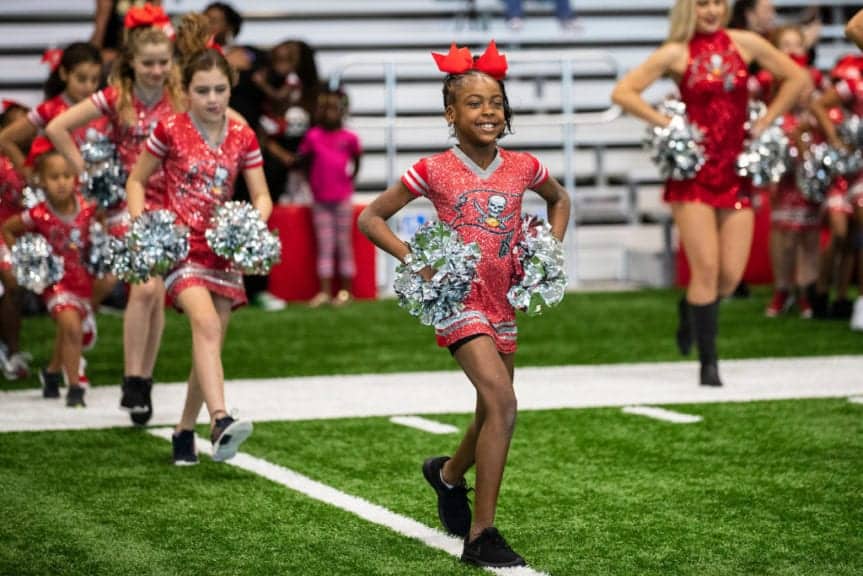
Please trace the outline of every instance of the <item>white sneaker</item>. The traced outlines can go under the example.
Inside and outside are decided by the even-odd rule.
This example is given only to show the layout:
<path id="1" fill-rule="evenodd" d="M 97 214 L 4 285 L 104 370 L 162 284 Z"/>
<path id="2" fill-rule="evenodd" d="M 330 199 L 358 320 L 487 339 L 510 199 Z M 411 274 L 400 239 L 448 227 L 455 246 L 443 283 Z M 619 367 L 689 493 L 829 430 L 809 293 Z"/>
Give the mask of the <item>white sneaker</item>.
<path id="1" fill-rule="evenodd" d="M 8 380 L 15 380 L 28 378 L 30 374 L 30 367 L 29 365 L 30 355 L 26 353 L 20 352 L 16 353 L 11 356 L 7 357 L 4 351 L 0 361 L 2 361 L 2 370 L 4 377 Z"/>
<path id="2" fill-rule="evenodd" d="M 856 331 L 863 331 L 863 296 L 859 296 L 855 301 L 853 312 L 850 322 L 850 326 L 851 330 Z"/>
<path id="3" fill-rule="evenodd" d="M 277 297 L 268 291 L 265 291 L 257 294 L 255 303 L 263 309 L 269 311 L 276 311 L 285 309 L 286 305 L 285 301 Z"/>

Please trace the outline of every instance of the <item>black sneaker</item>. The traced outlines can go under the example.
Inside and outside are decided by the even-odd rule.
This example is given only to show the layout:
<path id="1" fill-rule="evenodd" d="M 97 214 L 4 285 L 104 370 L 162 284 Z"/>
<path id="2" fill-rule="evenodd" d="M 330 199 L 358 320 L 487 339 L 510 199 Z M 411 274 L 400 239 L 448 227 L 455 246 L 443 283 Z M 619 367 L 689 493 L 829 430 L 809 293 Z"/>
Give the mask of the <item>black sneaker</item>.
<path id="1" fill-rule="evenodd" d="M 195 435 L 193 430 L 183 430 L 178 433 L 175 432 L 172 436 L 173 458 L 173 464 L 177 466 L 189 466 L 198 464 L 198 458 L 195 449 Z"/>
<path id="2" fill-rule="evenodd" d="M 60 393 L 59 389 L 63 383 L 63 377 L 62 373 L 53 373 L 41 368 L 39 371 L 39 380 L 42 386 L 42 392 L 43 398 L 60 398 Z"/>
<path id="3" fill-rule="evenodd" d="M 212 452 L 212 459 L 217 462 L 225 461 L 234 457 L 239 447 L 251 434 L 253 430 L 252 422 L 246 421 L 238 421 L 230 416 L 226 416 L 222 418 L 216 419 L 215 424 L 211 432 Z"/>
<path id="4" fill-rule="evenodd" d="M 134 424 L 142 426 L 146 425 L 152 416 L 152 407 L 151 394 L 153 382 L 152 378 L 139 378 L 134 385 L 137 389 L 135 394 L 136 398 L 136 404 L 130 410 L 130 417 Z"/>
<path id="5" fill-rule="evenodd" d="M 129 411 L 138 404 L 138 391 L 139 387 L 135 385 L 135 382 L 141 378 L 134 376 L 124 376 L 121 391 L 122 389 L 122 394 L 120 402 L 120 408 Z"/>
<path id="6" fill-rule="evenodd" d="M 447 455 L 426 459 L 422 468 L 424 477 L 436 492 L 438 500 L 438 515 L 443 526 L 449 533 L 463 538 L 468 535 L 472 517 L 467 495 L 469 491 L 464 480 L 454 487 L 450 488 L 442 481 L 441 473 L 444 463 L 450 459 Z"/>
<path id="7" fill-rule="evenodd" d="M 495 527 L 488 527 L 472 542 L 465 541 L 461 561 L 466 563 L 484 567 L 506 567 L 525 566 L 526 562 L 520 555 L 511 549 L 503 537 Z"/>
<path id="8" fill-rule="evenodd" d="M 719 387 L 723 386 L 719 376 L 718 367 L 716 364 L 702 364 L 700 368 L 700 385 L 705 386 Z"/>
<path id="9" fill-rule="evenodd" d="M 84 399 L 85 393 L 85 388 L 78 386 L 70 386 L 67 392 L 66 401 L 66 406 L 72 408 L 82 408 L 86 406 Z"/>

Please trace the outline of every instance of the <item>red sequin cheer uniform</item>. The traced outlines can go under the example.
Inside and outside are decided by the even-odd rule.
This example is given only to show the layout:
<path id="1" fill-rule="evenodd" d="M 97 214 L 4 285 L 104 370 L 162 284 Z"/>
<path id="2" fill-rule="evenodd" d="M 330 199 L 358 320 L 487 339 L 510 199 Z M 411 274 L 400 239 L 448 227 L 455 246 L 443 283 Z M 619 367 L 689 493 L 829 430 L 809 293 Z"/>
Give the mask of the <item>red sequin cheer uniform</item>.
<path id="1" fill-rule="evenodd" d="M 751 206 L 750 182 L 736 174 L 736 159 L 742 149 L 745 133 L 743 125 L 747 117 L 748 92 L 747 87 L 748 75 L 747 66 L 724 30 L 709 34 L 696 34 L 689 44 L 689 63 L 679 83 L 681 98 L 685 104 L 688 120 L 697 126 L 704 134 L 705 163 L 693 179 L 667 182 L 664 198 L 666 202 L 702 202 L 716 208 L 737 209 Z"/>
<path id="2" fill-rule="evenodd" d="M 512 252 L 521 235 L 521 205 L 524 191 L 542 184 L 548 178 L 548 170 L 531 154 L 507 151 L 499 147 L 496 159 L 485 169 L 480 168 L 458 148 L 454 147 L 448 151 L 425 158 L 413 165 L 400 180 L 412 193 L 427 197 L 435 207 L 439 219 L 457 231 L 464 243 L 476 241 L 481 249 L 481 258 L 477 268 L 478 281 L 474 283 L 465 301 L 463 310 L 435 327 L 439 346 L 447 347 L 469 336 L 483 334 L 492 337 L 499 352 L 514 353 L 517 347 L 517 330 L 514 310 L 507 299 L 507 293 L 513 281 L 514 265 Z"/>
<path id="3" fill-rule="evenodd" d="M 45 101 L 29 111 L 27 115 L 28 120 L 41 131 L 55 118 L 70 108 L 73 104 L 63 93 L 55 97 Z M 97 133 L 103 135 L 108 133 L 109 125 L 108 119 L 103 117 L 95 119 L 83 126 L 72 131 L 71 135 L 78 148 Z"/>
<path id="4" fill-rule="evenodd" d="M 854 77 L 847 75 L 838 81 L 834 86 L 842 101 L 844 106 L 853 114 L 863 118 L 863 56 L 857 56 L 852 60 L 848 58 L 845 62 L 845 66 L 854 65 L 861 71 Z M 839 209 L 840 196 L 843 192 L 847 193 L 844 207 L 846 212 L 856 209 L 863 209 L 863 171 L 844 177 L 845 182 L 837 182 L 837 190 L 833 193 L 827 202 L 832 202 L 831 208 Z"/>
<path id="5" fill-rule="evenodd" d="M 176 304 L 177 297 L 184 289 L 194 286 L 203 286 L 211 292 L 231 299 L 235 308 L 247 302 L 241 274 L 233 268 L 229 261 L 214 254 L 206 242 L 205 232 L 210 226 L 213 212 L 216 207 L 230 200 L 233 194 L 233 184 L 238 174 L 244 170 L 263 166 L 262 156 L 255 134 L 250 128 L 231 119 L 227 119 L 220 145 L 212 146 L 206 141 L 188 113 L 173 115 L 158 124 L 146 144 L 147 150 L 161 160 L 164 172 L 167 206 L 177 217 L 178 222 L 189 228 L 190 249 L 188 257 L 166 276 L 166 285 L 169 294 Z"/>
<path id="6" fill-rule="evenodd" d="M 24 180 L 14 167 L 13 163 L 7 157 L 0 155 L 0 226 L 10 218 L 20 213 L 23 209 L 21 193 L 24 187 Z M 11 269 L 11 253 L 0 235 L 0 269 Z"/>
<path id="7" fill-rule="evenodd" d="M 46 238 L 55 254 L 63 258 L 64 274 L 60 282 L 47 288 L 41 295 L 53 317 L 64 309 L 75 309 L 83 319 L 89 312 L 92 287 L 92 279 L 84 266 L 84 258 L 89 247 L 89 228 L 94 216 L 96 208 L 78 196 L 76 200 L 78 208 L 77 213 L 70 215 L 58 215 L 45 201 L 22 213 L 22 221 L 27 232 L 34 232 Z"/>
<path id="8" fill-rule="evenodd" d="M 162 98 L 150 107 L 133 95 L 132 100 L 135 122 L 129 125 L 126 120 L 120 116 L 118 109 L 119 93 L 115 86 L 110 86 L 90 96 L 91 101 L 110 122 L 109 137 L 116 147 L 119 160 L 128 175 L 133 167 L 148 138 L 158 122 L 174 113 L 167 91 L 163 93 Z M 148 210 L 157 210 L 165 206 L 164 173 L 161 167 L 148 179 L 145 189 L 146 194 L 145 205 Z M 124 203 L 111 209 L 107 222 L 112 235 L 122 236 L 128 228 L 128 214 Z"/>

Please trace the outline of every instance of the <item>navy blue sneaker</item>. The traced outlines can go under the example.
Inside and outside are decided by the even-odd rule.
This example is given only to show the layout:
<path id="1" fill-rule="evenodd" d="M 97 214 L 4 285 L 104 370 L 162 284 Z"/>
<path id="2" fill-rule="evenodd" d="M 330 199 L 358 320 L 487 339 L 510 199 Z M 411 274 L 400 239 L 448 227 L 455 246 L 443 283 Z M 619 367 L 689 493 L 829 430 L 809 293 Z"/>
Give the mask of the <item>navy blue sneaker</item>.
<path id="1" fill-rule="evenodd" d="M 211 432 L 212 452 L 212 459 L 217 462 L 228 460 L 234 457 L 240 446 L 251 434 L 253 430 L 252 422 L 246 421 L 240 421 L 236 420 L 230 416 L 217 419 Z"/>
<path id="2" fill-rule="evenodd" d="M 62 373 L 53 373 L 41 368 L 39 371 L 39 380 L 42 386 L 42 392 L 43 398 L 60 398 L 60 393 L 59 388 L 63 385 L 63 377 Z"/>
<path id="3" fill-rule="evenodd" d="M 173 464 L 177 466 L 188 466 L 198 464 L 198 459 L 195 447 L 195 435 L 193 430 L 183 430 L 178 433 L 176 431 L 172 436 L 173 458 Z"/>
<path id="4" fill-rule="evenodd" d="M 464 538 L 468 535 L 472 517 L 467 494 L 470 490 L 463 479 L 459 484 L 450 488 L 442 480 L 441 473 L 444 463 L 451 458 L 445 456 L 428 458 L 424 463 L 422 468 L 424 477 L 436 492 L 439 519 L 448 533 Z"/>
<path id="5" fill-rule="evenodd" d="M 66 398 L 66 406 L 72 408 L 82 408 L 87 407 L 84 400 L 85 392 L 85 388 L 78 386 L 69 386 Z"/>

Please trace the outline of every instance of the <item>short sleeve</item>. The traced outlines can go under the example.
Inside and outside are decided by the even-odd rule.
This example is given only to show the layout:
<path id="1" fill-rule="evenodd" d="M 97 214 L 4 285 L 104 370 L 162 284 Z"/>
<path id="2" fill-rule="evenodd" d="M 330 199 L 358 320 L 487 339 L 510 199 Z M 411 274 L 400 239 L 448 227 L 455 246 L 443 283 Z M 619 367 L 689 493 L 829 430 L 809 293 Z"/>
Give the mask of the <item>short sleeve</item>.
<path id="1" fill-rule="evenodd" d="M 163 122 L 159 122 L 156 126 L 146 142 L 146 147 L 147 151 L 160 160 L 164 160 L 168 153 L 171 147 L 171 138 Z"/>
<path id="2" fill-rule="evenodd" d="M 112 115 L 116 107 L 117 97 L 117 90 L 112 86 L 96 92 L 90 96 L 90 99 L 103 115 L 108 116 Z"/>
<path id="3" fill-rule="evenodd" d="M 28 121 L 39 129 L 44 129 L 50 120 L 50 113 L 48 109 L 49 105 L 46 100 L 30 110 L 27 114 Z"/>
<path id="4" fill-rule="evenodd" d="M 247 128 L 244 132 L 246 139 L 246 145 L 244 149 L 241 161 L 241 170 L 247 170 L 263 166 L 263 159 L 260 147 L 257 139 L 254 133 L 251 129 Z"/>
<path id="5" fill-rule="evenodd" d="M 531 182 L 529 183 L 528 188 L 533 189 L 543 184 L 547 180 L 549 175 L 548 170 L 537 158 L 532 155 L 528 154 L 531 162 L 533 176 Z"/>
<path id="6" fill-rule="evenodd" d="M 362 153 L 362 146 L 359 137 L 355 133 L 351 133 L 351 155 L 358 158 Z"/>
<path id="7" fill-rule="evenodd" d="M 309 155 L 313 153 L 314 149 L 314 140 L 318 132 L 314 127 L 306 132 L 301 141 L 296 152 L 300 155 Z"/>
<path id="8" fill-rule="evenodd" d="M 407 170 L 402 176 L 401 181 L 415 196 L 427 196 L 430 190 L 429 184 L 428 171 L 426 159 L 421 159 Z"/>

